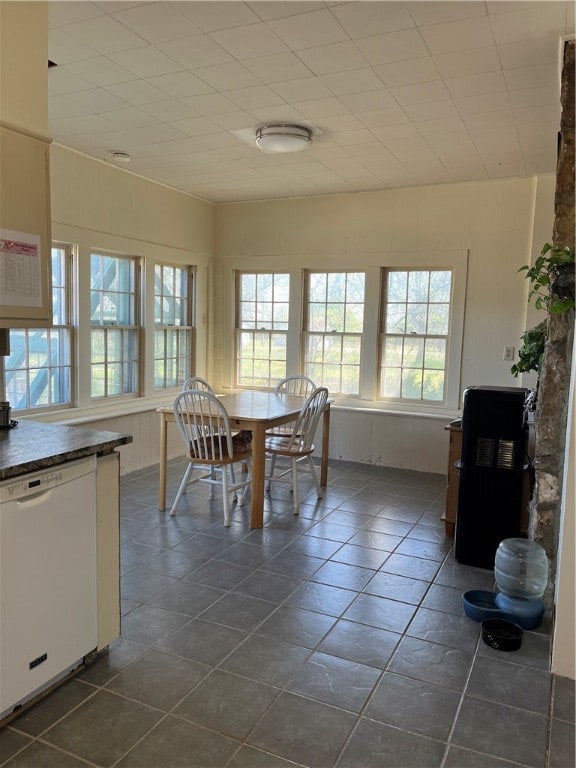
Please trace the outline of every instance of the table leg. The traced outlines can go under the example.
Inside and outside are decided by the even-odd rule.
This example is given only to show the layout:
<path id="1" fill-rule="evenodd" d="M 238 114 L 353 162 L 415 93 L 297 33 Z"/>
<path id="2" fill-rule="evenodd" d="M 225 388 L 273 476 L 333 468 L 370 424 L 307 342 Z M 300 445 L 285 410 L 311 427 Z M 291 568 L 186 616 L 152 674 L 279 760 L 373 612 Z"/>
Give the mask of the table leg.
<path id="1" fill-rule="evenodd" d="M 328 470 L 329 448 L 330 416 L 330 406 L 329 404 L 323 413 L 322 451 L 321 458 L 321 472 L 320 485 L 323 487 L 327 486 L 328 482 Z"/>
<path id="2" fill-rule="evenodd" d="M 167 448 L 167 420 L 164 413 L 161 414 L 160 433 L 160 449 L 159 472 L 159 492 L 158 507 L 160 511 L 164 511 L 166 507 L 166 482 Z"/>
<path id="3" fill-rule="evenodd" d="M 251 497 L 250 528 L 263 528 L 264 493 L 265 487 L 265 427 L 260 424 L 254 424 L 252 434 L 252 464 Z"/>

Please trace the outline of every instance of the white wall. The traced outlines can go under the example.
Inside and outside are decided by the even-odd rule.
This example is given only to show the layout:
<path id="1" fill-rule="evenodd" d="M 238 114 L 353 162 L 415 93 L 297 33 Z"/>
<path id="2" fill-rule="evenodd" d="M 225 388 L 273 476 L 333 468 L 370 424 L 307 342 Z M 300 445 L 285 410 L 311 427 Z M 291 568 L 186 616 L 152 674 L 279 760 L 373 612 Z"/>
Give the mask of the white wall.
<path id="1" fill-rule="evenodd" d="M 510 363 L 503 360 L 503 346 L 519 347 L 520 337 L 526 326 L 528 284 L 518 268 L 532 261 L 534 235 L 541 238 L 552 208 L 553 184 L 533 178 L 458 184 L 316 198 L 220 205 L 217 210 L 214 302 L 220 309 L 215 321 L 211 378 L 221 387 L 231 386 L 232 369 L 233 290 L 234 270 L 253 269 L 359 268 L 387 264 L 387 254 L 405 254 L 407 264 L 418 264 L 419 254 L 468 250 L 469 254 L 460 391 L 472 384 L 519 386 L 520 382 L 510 374 Z M 356 426 L 362 423 L 335 409 L 331 432 L 331 455 L 436 472 L 445 472 L 448 436 L 443 428 L 450 416 L 437 419 L 430 417 L 402 417 L 401 434 L 409 439 L 407 450 L 398 449 L 399 417 L 373 413 L 363 419 L 369 429 Z M 532 232 L 537 221 L 538 233 Z"/>

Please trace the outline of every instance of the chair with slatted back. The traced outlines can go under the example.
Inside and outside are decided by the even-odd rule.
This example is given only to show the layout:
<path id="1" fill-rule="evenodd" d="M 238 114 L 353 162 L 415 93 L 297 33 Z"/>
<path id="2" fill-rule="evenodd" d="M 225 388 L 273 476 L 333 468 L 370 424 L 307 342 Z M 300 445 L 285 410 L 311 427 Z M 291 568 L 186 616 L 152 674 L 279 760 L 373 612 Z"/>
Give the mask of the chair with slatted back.
<path id="1" fill-rule="evenodd" d="M 195 376 L 193 376 L 186 379 L 183 383 L 181 389 L 182 392 L 188 390 L 194 389 L 207 392 L 211 394 L 215 395 L 215 392 L 209 383 L 205 379 Z"/>
<path id="2" fill-rule="evenodd" d="M 328 398 L 328 389 L 321 387 L 314 390 L 305 401 L 289 435 L 270 435 L 266 437 L 265 446 L 266 453 L 271 457 L 269 473 L 266 477 L 267 481 L 267 489 L 269 493 L 272 482 L 288 482 L 292 484 L 294 509 L 294 515 L 299 513 L 298 464 L 305 463 L 312 477 L 316 490 L 318 498 L 322 498 L 322 491 L 312 459 L 312 455 L 315 449 L 313 441 L 319 419 L 326 405 Z M 290 461 L 289 468 L 283 468 L 275 475 L 277 457 L 287 457 Z"/>
<path id="3" fill-rule="evenodd" d="M 229 494 L 241 491 L 238 495 L 238 505 L 244 502 L 244 490 L 250 484 L 250 446 L 242 441 L 235 441 L 232 434 L 228 414 L 223 404 L 212 394 L 198 390 L 186 390 L 176 397 L 173 408 L 175 419 L 184 443 L 188 464 L 169 515 L 175 515 L 178 504 L 188 484 L 203 482 L 222 485 L 224 517 L 225 525 L 230 526 L 230 503 Z M 233 463 L 246 462 L 249 478 L 240 482 L 236 482 L 232 471 Z M 208 473 L 192 478 L 192 471 L 196 469 L 210 469 Z M 221 469 L 221 475 L 218 480 L 211 471 L 216 468 Z"/>
<path id="4" fill-rule="evenodd" d="M 308 377 L 300 375 L 293 375 L 285 378 L 278 382 L 274 390 L 274 394 L 281 395 L 303 396 L 308 397 L 316 388 L 315 383 Z M 282 436 L 289 436 L 292 432 L 294 422 L 290 422 L 285 424 L 273 427 L 266 432 L 267 436 L 277 435 Z"/>

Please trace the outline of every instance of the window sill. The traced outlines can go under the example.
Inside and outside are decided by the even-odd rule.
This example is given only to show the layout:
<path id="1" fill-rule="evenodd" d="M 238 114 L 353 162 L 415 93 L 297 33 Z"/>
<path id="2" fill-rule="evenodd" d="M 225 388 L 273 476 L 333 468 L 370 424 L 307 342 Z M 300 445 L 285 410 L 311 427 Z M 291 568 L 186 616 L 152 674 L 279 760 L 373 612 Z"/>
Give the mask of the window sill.
<path id="1" fill-rule="evenodd" d="M 28 413 L 24 415 L 15 415 L 20 420 L 28 420 L 65 425 L 72 425 L 98 421 L 155 410 L 159 407 L 172 403 L 180 390 L 176 389 L 172 391 L 149 397 L 93 405 L 83 408 L 74 408 L 35 413 Z"/>

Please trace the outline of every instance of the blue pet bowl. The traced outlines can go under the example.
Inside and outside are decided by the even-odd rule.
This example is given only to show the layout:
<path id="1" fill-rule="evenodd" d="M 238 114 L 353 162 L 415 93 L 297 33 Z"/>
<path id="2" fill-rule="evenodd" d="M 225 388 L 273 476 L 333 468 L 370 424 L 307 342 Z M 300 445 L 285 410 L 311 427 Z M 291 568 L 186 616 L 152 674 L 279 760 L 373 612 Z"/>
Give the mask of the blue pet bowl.
<path id="1" fill-rule="evenodd" d="M 535 598 L 531 599 L 513 598 L 508 596 L 501 592 L 497 592 L 495 599 L 496 605 L 500 610 L 501 616 L 505 615 L 525 630 L 529 630 L 537 628 L 541 623 L 545 610 L 543 600 Z"/>
<path id="2" fill-rule="evenodd" d="M 496 593 L 483 590 L 470 590 L 462 594 L 462 600 L 464 612 L 466 616 L 475 621 L 479 622 L 489 618 L 503 618 L 503 611 L 496 605 Z"/>

